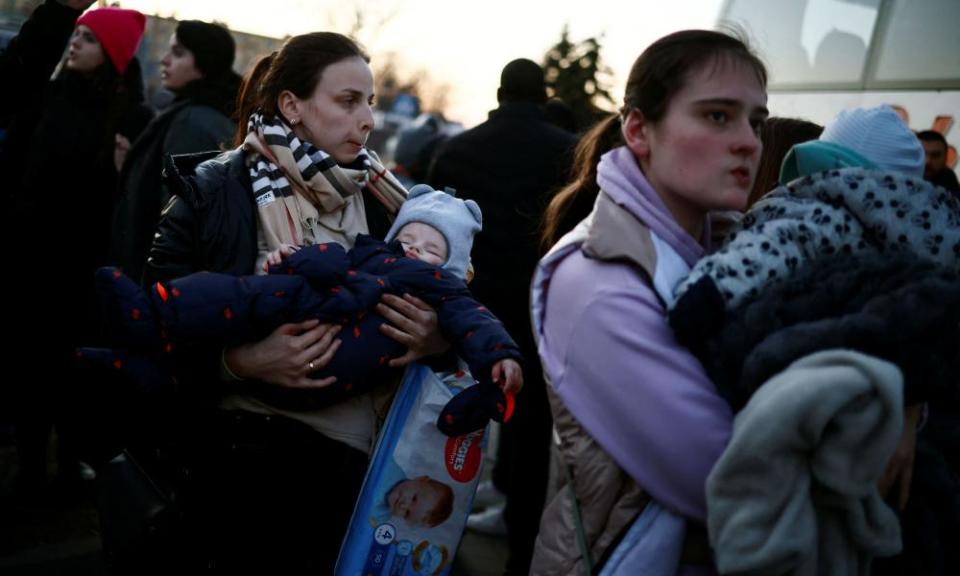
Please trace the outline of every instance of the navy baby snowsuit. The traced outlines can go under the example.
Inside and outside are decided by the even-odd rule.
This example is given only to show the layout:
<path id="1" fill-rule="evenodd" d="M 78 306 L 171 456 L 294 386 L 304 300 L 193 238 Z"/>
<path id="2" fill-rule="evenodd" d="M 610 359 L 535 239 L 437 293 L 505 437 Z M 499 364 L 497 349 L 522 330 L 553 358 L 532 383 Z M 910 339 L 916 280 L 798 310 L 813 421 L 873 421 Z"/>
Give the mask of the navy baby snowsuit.
<path id="1" fill-rule="evenodd" d="M 203 272 L 150 286 L 148 294 L 116 269 L 104 268 L 98 274 L 99 290 L 106 300 L 110 322 L 122 332 L 116 336 L 129 348 L 155 350 L 166 356 L 184 346 L 229 345 L 258 340 L 283 323 L 314 319 L 342 324 L 341 345 L 328 366 L 309 375 L 313 378 L 337 377 L 337 382 L 327 388 L 306 390 L 269 386 L 258 387 L 257 393 L 263 400 L 278 407 L 300 410 L 326 406 L 367 391 L 389 373 L 388 359 L 402 355 L 405 347 L 380 333 L 378 327 L 386 321 L 374 310 L 382 294 L 413 294 L 437 309 L 440 329 L 477 378 L 488 385 L 492 365 L 503 358 L 520 359 L 519 350 L 498 319 L 472 297 L 463 280 L 433 265 L 404 256 L 399 241 L 388 244 L 361 234 L 350 252 L 334 242 L 302 248 L 265 276 L 236 276 Z"/>

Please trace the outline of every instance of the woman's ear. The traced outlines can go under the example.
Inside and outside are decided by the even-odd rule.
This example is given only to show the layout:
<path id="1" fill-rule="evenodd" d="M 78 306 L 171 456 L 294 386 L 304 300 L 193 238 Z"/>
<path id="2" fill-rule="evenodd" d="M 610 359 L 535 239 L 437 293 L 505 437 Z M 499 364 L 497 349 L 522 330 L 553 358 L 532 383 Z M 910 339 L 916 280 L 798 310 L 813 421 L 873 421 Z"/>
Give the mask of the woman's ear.
<path id="1" fill-rule="evenodd" d="M 279 111 L 291 126 L 298 124 L 301 119 L 300 107 L 302 102 L 289 90 L 284 90 L 279 94 L 277 102 L 277 107 Z"/>
<path id="2" fill-rule="evenodd" d="M 626 117 L 622 123 L 622 132 L 623 138 L 627 146 L 634 154 L 638 159 L 647 158 L 650 153 L 650 140 L 651 124 L 647 122 L 640 111 L 634 108 L 630 110 Z"/>

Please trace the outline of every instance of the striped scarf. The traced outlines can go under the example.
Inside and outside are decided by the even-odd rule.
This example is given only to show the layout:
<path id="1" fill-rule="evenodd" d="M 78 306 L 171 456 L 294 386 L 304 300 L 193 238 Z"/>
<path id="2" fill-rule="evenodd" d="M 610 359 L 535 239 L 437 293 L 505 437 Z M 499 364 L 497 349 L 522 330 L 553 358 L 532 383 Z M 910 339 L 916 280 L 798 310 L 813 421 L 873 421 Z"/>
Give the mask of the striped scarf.
<path id="1" fill-rule="evenodd" d="M 306 142 L 301 141 L 280 118 L 267 119 L 258 112 L 250 115 L 247 136 L 243 144 L 250 173 L 254 197 L 257 205 L 260 229 L 267 245 L 265 250 L 274 250 L 281 244 L 305 245 L 327 242 L 335 242 L 351 248 L 357 234 L 368 232 L 361 192 L 365 186 L 383 205 L 392 218 L 406 197 L 406 191 L 393 175 L 385 169 L 373 151 L 364 148 L 351 167 L 340 166 L 325 152 Z"/>

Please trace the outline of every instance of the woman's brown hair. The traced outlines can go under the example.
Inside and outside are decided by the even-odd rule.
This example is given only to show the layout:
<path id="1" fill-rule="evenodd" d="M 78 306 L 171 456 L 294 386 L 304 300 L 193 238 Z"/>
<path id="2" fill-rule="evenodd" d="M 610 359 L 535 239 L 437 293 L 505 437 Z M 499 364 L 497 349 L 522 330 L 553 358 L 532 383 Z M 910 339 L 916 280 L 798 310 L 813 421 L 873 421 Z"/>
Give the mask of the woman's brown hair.
<path id="1" fill-rule="evenodd" d="M 761 136 L 763 148 L 759 163 L 757 175 L 747 203 L 747 209 L 755 203 L 764 195 L 778 185 L 781 166 L 785 156 L 794 145 L 817 139 L 823 131 L 823 126 L 804 120 L 791 118 L 771 117 L 766 120 L 762 129 Z"/>
<path id="2" fill-rule="evenodd" d="M 674 95 L 682 89 L 691 73 L 710 63 L 720 64 L 730 62 L 744 64 L 753 70 L 762 86 L 766 86 L 767 75 L 765 66 L 744 41 L 728 33 L 703 30 L 685 30 L 668 35 L 651 44 L 635 61 L 630 71 L 620 112 L 602 120 L 583 136 L 576 149 L 571 182 L 552 199 L 545 212 L 541 231 L 541 247 L 546 250 L 590 212 L 599 190 L 597 182 L 597 164 L 604 153 L 623 144 L 620 120 L 632 110 L 637 109 L 647 121 L 655 123 L 663 118 Z"/>

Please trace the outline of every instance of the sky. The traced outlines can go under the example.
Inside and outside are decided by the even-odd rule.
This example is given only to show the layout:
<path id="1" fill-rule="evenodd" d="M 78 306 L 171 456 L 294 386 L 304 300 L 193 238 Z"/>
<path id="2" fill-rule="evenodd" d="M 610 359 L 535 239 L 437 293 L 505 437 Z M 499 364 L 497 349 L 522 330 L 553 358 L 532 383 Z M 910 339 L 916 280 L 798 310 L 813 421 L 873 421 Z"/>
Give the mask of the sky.
<path id="1" fill-rule="evenodd" d="M 579 41 L 592 36 L 602 36 L 602 60 L 612 71 L 611 94 L 622 95 L 625 80 L 634 59 L 653 41 L 670 32 L 686 28 L 712 28 L 724 0 L 482 0 L 268 0 L 260 3 L 244 0 L 123 0 L 120 5 L 147 13 L 184 19 L 219 20 L 235 30 L 277 37 L 321 30 L 349 32 L 359 7 L 367 24 L 359 36 L 373 58 L 395 52 L 401 71 L 427 70 L 431 77 L 450 85 L 447 115 L 469 127 L 481 123 L 495 106 L 500 70 L 509 61 L 522 56 L 540 62 L 548 49 L 559 40 L 563 26 L 569 24 L 570 40 Z"/>

